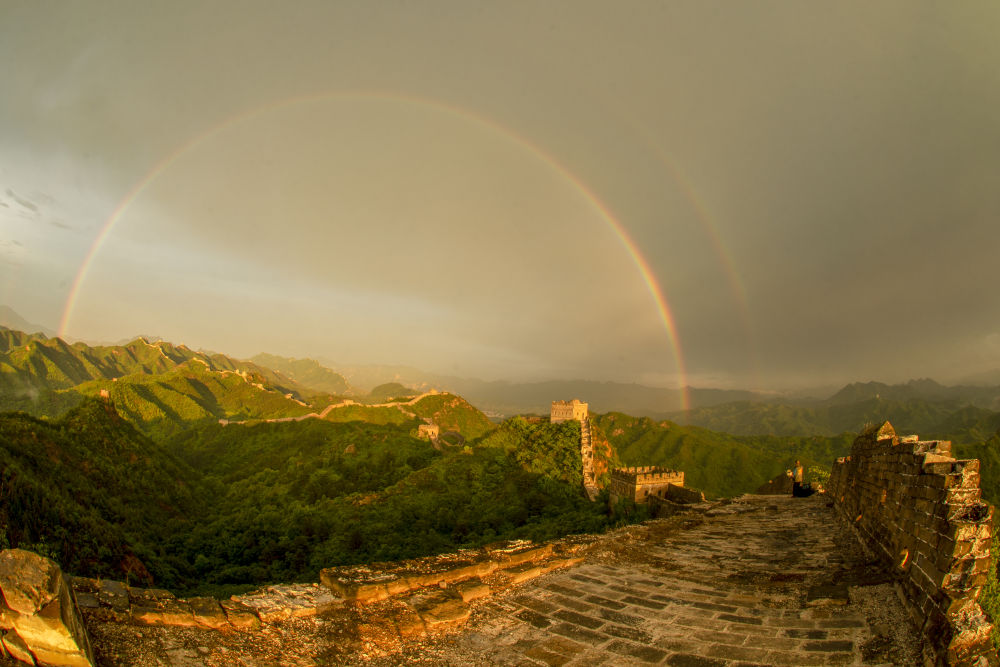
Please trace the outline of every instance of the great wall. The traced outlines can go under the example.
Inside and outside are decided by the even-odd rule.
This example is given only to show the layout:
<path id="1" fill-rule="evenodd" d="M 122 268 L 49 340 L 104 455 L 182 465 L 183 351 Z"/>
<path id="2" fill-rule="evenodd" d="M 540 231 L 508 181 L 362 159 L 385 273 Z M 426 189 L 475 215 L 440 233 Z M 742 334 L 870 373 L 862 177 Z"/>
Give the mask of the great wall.
<path id="1" fill-rule="evenodd" d="M 860 433 L 849 456 L 836 461 L 827 491 L 804 499 L 783 495 L 751 495 L 708 502 L 698 492 L 683 486 L 683 473 L 647 467 L 619 469 L 611 473 L 612 495 L 652 504 L 661 518 L 600 535 L 572 536 L 546 544 L 508 543 L 413 561 L 324 569 L 316 583 L 269 587 L 221 602 L 211 598 L 178 599 L 168 592 L 64 575 L 53 562 L 20 549 L 0 552 L 0 662 L 9 665 L 395 665 L 400 664 L 525 665 L 665 664 L 682 667 L 751 667 L 755 665 L 907 665 L 981 667 L 1000 665 L 991 637 L 993 626 L 977 602 L 989 569 L 993 508 L 980 500 L 978 462 L 950 458 L 950 443 L 898 436 L 888 423 Z"/>

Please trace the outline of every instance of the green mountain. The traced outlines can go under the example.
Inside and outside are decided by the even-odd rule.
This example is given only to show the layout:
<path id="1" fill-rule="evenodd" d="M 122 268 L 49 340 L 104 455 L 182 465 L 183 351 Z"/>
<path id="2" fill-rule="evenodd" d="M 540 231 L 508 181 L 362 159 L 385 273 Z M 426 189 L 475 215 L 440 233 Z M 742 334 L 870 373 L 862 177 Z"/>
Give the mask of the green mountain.
<path id="1" fill-rule="evenodd" d="M 167 435 L 183 429 L 196 422 L 226 420 L 240 421 L 303 416 L 313 411 L 312 406 L 268 386 L 264 377 L 242 371 L 224 371 L 212 370 L 199 360 L 195 359 L 179 365 L 167 372 L 153 375 L 137 374 L 125 376 L 111 380 L 95 380 L 78 386 L 73 390 L 82 395 L 96 396 L 106 392 L 118 411 L 141 430 L 150 435 Z"/>
<path id="2" fill-rule="evenodd" d="M 333 397 L 303 385 L 271 368 L 219 354 L 195 351 L 163 341 L 153 343 L 141 338 L 120 346 L 89 346 L 83 343 L 67 344 L 64 340 L 0 328 L 0 409 L 23 411 L 36 416 L 56 416 L 79 403 L 83 397 L 108 393 L 123 416 L 149 435 L 165 435 L 204 420 L 242 420 L 295 417 L 318 411 L 333 401 Z"/>
<path id="3" fill-rule="evenodd" d="M 204 352 L 196 352 L 183 345 L 178 346 L 162 341 L 151 343 L 140 337 L 125 345 L 115 346 L 90 346 L 80 342 L 71 345 L 59 338 L 49 338 L 40 334 L 28 334 L 0 327 L 0 389 L 6 394 L 21 390 L 28 391 L 68 389 L 92 380 L 109 380 L 130 375 L 152 375 L 168 372 L 187 362 L 196 361 L 213 371 L 239 372 L 253 377 L 255 382 L 263 383 L 282 393 L 289 393 L 298 398 L 319 392 L 310 391 L 278 372 L 251 362 L 237 360 L 224 355 Z"/>
<path id="4" fill-rule="evenodd" d="M 791 467 L 796 459 L 800 459 L 806 467 L 817 466 L 828 469 L 836 457 L 847 455 L 853 440 L 852 434 L 829 437 L 736 436 L 692 426 L 682 426 L 672 422 L 633 417 L 618 412 L 592 416 L 617 451 L 623 463 L 628 466 L 655 465 L 685 471 L 685 485 L 704 491 L 707 495 L 729 497 L 753 491 L 763 483 Z"/>
<path id="5" fill-rule="evenodd" d="M 441 432 L 452 431 L 458 432 L 465 438 L 470 440 L 481 437 L 496 427 L 484 414 L 470 404 L 462 397 L 446 393 L 425 396 L 408 407 L 419 417 L 430 419 L 440 427 Z"/>
<path id="6" fill-rule="evenodd" d="M 349 396 L 357 393 L 349 384 L 343 376 L 311 359 L 296 359 L 261 353 L 251 358 L 251 361 L 261 366 L 278 371 L 299 384 L 317 391 L 339 396 Z"/>

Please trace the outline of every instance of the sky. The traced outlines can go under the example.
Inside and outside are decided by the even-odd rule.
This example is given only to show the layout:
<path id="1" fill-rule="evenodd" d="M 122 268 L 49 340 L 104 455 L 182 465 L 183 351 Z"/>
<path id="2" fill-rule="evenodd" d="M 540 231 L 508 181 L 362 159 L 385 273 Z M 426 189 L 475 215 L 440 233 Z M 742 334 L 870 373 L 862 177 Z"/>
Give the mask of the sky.
<path id="1" fill-rule="evenodd" d="M 1000 231 L 1000 3 L 906 1 L 809 3 L 795 1 L 517 2 L 60 2 L 0 0 L 0 184 L 0 303 L 72 340 L 117 341 L 140 333 L 246 358 L 260 352 L 352 363 L 407 364 L 430 371 L 487 379 L 581 379 L 774 390 L 872 380 L 892 382 L 927 376 L 947 382 L 1000 367 L 1000 305 L 996 277 Z"/>

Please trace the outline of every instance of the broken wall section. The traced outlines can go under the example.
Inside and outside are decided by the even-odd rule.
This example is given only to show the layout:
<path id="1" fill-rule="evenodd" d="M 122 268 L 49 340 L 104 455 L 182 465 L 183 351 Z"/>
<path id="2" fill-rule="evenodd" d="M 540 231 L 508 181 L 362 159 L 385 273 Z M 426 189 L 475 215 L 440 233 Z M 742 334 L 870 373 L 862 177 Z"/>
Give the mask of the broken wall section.
<path id="1" fill-rule="evenodd" d="M 833 467 L 828 490 L 840 515 L 855 528 L 869 547 L 891 564 L 909 612 L 926 637 L 934 655 L 924 656 L 931 665 L 994 665 L 998 659 L 991 640 L 992 625 L 977 602 L 988 575 L 993 507 L 980 499 L 979 461 L 952 459 L 950 441 L 921 441 L 915 436 L 898 437 L 889 422 L 862 432 L 854 442 L 850 456 L 837 460 Z"/>

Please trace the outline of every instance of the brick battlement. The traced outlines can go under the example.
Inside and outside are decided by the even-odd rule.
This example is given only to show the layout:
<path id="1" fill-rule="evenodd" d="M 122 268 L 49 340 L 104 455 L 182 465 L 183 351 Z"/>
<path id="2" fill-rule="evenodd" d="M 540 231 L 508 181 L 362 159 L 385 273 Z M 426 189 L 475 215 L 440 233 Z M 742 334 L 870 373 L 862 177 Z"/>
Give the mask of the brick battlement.
<path id="1" fill-rule="evenodd" d="M 913 619 L 929 641 L 927 664 L 954 665 L 993 664 L 998 660 L 990 639 L 992 627 L 977 601 L 989 569 L 993 506 L 981 501 L 979 461 L 952 459 L 950 441 L 921 441 L 915 436 L 898 437 L 889 422 L 862 432 L 853 444 L 851 455 L 835 461 L 828 488 L 839 514 L 856 529 L 863 541 L 877 554 L 892 565 L 903 598 Z"/>

